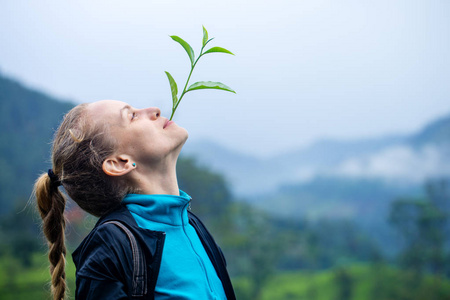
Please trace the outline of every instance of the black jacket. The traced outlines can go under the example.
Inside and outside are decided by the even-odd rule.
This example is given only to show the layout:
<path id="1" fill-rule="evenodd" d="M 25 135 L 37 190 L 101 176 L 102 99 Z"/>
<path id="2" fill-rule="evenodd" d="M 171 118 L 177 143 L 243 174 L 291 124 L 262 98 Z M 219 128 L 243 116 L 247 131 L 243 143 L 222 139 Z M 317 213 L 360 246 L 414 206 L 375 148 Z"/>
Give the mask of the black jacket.
<path id="1" fill-rule="evenodd" d="M 165 236 L 164 232 L 148 230 L 139 227 L 131 214 L 125 206 L 121 206 L 120 208 L 100 219 L 91 232 L 82 242 L 72 255 L 76 268 L 76 299 L 93 299 L 97 300 L 106 299 L 132 299 L 131 292 L 133 268 L 133 256 L 128 236 L 118 227 L 112 224 L 103 224 L 110 221 L 118 221 L 125 225 L 132 232 L 145 256 L 146 266 L 146 294 L 140 299 L 154 299 L 154 292 L 159 271 L 164 244 Z M 220 249 L 201 221 L 189 211 L 189 222 L 195 229 L 223 285 L 228 300 L 236 299 L 226 267 L 225 259 Z"/>

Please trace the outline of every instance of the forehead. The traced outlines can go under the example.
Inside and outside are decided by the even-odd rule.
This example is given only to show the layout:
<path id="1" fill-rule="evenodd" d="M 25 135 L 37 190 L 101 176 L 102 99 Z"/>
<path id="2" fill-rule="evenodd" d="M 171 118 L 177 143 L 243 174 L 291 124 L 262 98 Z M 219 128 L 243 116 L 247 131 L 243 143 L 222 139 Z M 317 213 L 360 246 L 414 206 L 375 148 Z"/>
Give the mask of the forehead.
<path id="1" fill-rule="evenodd" d="M 120 121 L 121 115 L 121 109 L 128 105 L 127 103 L 121 101 L 111 100 L 104 100 L 100 101 L 91 103 L 87 106 L 87 110 L 89 115 L 92 119 L 92 120 L 103 121 L 110 123 L 114 123 Z"/>

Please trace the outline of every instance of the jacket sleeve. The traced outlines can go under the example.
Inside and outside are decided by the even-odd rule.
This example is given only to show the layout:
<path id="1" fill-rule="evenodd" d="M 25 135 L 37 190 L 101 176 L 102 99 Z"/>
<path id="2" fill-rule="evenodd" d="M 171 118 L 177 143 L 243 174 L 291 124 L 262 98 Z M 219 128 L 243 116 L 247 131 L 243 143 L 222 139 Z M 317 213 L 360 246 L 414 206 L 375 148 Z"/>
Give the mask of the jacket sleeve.
<path id="1" fill-rule="evenodd" d="M 81 250 L 77 259 L 78 262 L 76 276 L 76 299 L 82 300 L 123 299 L 129 299 L 129 287 L 131 286 L 132 262 L 132 253 L 130 243 L 124 232 L 116 226 L 112 224 L 106 224 L 98 227 L 94 233 L 89 237 L 89 241 Z"/>
<path id="2" fill-rule="evenodd" d="M 125 299 L 129 299 L 127 294 L 123 283 L 119 281 L 109 280 L 104 280 L 94 279 L 82 276 L 78 276 L 76 282 L 76 295 L 75 299 L 84 300 L 84 299 L 89 300 L 114 299 L 120 300 Z"/>

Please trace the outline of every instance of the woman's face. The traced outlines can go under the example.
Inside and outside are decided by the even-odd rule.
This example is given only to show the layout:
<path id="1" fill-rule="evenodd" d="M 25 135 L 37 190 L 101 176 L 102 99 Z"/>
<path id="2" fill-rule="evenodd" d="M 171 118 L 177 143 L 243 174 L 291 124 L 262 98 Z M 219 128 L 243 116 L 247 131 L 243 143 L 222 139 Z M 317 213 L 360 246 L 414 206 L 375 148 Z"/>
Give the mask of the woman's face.
<path id="1" fill-rule="evenodd" d="M 117 154 L 130 156 L 132 160 L 138 164 L 154 164 L 160 162 L 169 156 L 177 157 L 188 136 L 187 131 L 173 122 L 161 116 L 161 111 L 157 108 L 153 107 L 142 109 L 136 109 L 124 102 L 112 100 L 104 100 L 87 105 L 89 118 L 95 122 L 100 122 L 108 124 L 110 129 L 110 133 L 117 142 Z"/>

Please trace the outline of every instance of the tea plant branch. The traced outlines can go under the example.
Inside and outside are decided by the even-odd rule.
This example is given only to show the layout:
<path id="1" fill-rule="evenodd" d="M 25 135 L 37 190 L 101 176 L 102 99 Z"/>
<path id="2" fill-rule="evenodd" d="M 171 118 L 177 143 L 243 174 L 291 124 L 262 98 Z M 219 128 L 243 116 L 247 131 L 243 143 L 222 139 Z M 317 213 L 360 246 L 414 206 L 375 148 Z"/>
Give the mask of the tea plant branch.
<path id="1" fill-rule="evenodd" d="M 177 42 L 184 48 L 188 55 L 191 63 L 191 69 L 185 84 L 182 92 L 179 98 L 177 97 L 178 92 L 178 88 L 176 82 L 168 71 L 165 72 L 168 78 L 170 85 L 172 97 L 172 112 L 170 118 L 171 121 L 183 97 L 186 93 L 194 90 L 205 89 L 216 89 L 237 93 L 229 87 L 224 84 L 219 82 L 205 81 L 200 81 L 193 84 L 188 87 L 189 82 L 194 69 L 197 63 L 202 56 L 206 54 L 213 53 L 224 53 L 234 55 L 233 53 L 226 49 L 221 47 L 213 47 L 204 52 L 203 51 L 205 46 L 214 38 L 208 39 L 208 33 L 204 26 L 203 29 L 203 37 L 201 50 L 199 55 L 197 59 L 195 59 L 195 54 L 191 46 L 185 41 L 181 38 L 177 36 L 170 36 L 173 40 Z"/>
<path id="2" fill-rule="evenodd" d="M 191 66 L 191 69 L 186 82 L 183 90 L 181 94 L 179 99 L 178 99 L 176 104 L 174 108 L 173 106 L 172 113 L 170 119 L 171 121 L 172 119 L 174 114 L 183 97 L 187 92 L 186 90 L 190 79 L 194 69 L 197 63 L 202 56 L 203 54 L 203 50 L 206 45 L 207 44 L 204 44 L 201 49 L 199 56 Z M 166 73 L 168 73 L 167 71 Z"/>

